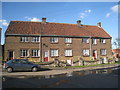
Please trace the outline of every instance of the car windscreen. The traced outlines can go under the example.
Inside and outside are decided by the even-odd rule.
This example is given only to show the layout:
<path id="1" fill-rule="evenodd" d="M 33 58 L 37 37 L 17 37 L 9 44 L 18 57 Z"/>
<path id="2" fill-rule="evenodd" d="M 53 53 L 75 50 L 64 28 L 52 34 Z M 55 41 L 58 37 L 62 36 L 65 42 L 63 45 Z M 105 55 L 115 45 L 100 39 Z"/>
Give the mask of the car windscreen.
<path id="1" fill-rule="evenodd" d="M 5 63 L 11 63 L 13 61 L 11 60 L 10 60 Z"/>

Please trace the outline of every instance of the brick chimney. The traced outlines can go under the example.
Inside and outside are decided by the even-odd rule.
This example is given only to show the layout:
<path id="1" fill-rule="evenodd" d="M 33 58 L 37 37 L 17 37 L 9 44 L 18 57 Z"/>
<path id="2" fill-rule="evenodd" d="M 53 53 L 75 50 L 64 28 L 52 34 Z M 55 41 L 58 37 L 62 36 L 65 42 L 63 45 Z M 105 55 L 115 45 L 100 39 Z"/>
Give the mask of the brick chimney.
<path id="1" fill-rule="evenodd" d="M 77 23 L 78 26 L 81 26 L 81 20 L 78 20 Z"/>
<path id="2" fill-rule="evenodd" d="M 46 18 L 42 18 L 42 24 L 46 24 Z"/>
<path id="3" fill-rule="evenodd" d="M 97 25 L 99 27 L 101 27 L 101 22 L 98 22 Z"/>

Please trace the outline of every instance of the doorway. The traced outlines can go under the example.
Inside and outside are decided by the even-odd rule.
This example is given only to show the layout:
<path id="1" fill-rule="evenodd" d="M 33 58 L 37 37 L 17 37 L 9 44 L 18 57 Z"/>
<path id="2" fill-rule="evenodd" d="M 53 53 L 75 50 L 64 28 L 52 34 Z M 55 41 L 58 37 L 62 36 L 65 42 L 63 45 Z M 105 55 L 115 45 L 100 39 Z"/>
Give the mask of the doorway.
<path id="1" fill-rule="evenodd" d="M 8 60 L 10 60 L 14 59 L 14 51 L 9 51 L 8 54 Z"/>
<path id="2" fill-rule="evenodd" d="M 44 62 L 48 62 L 48 56 L 49 58 L 48 51 L 45 51 L 44 54 Z"/>
<path id="3" fill-rule="evenodd" d="M 97 59 L 97 50 L 93 50 L 93 55 L 94 59 Z"/>

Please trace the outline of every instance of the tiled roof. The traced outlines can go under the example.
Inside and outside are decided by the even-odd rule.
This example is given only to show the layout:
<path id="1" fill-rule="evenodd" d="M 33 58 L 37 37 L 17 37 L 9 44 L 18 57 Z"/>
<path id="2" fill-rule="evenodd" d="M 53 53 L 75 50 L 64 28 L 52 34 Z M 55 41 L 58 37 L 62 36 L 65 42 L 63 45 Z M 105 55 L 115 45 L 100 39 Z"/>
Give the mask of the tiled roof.
<path id="1" fill-rule="evenodd" d="M 107 38 L 111 37 L 110 35 L 103 30 L 104 29 L 97 26 L 84 25 L 78 26 L 77 24 L 73 24 L 57 23 L 48 23 L 48 22 L 45 24 L 40 23 L 42 22 L 38 22 L 24 21 L 11 21 L 7 29 L 6 34 L 27 34 L 36 35 L 40 35 L 42 31 L 42 35 L 55 35 L 70 36 L 81 36 L 81 37 L 85 36 L 100 37 L 109 37 Z"/>

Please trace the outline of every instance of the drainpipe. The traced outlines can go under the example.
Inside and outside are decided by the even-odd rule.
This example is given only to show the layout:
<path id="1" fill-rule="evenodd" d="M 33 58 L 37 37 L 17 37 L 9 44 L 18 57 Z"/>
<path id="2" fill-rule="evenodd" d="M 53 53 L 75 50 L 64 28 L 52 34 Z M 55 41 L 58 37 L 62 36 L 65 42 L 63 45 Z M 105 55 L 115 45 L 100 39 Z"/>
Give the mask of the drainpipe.
<path id="1" fill-rule="evenodd" d="M 40 48 L 39 46 L 40 52 L 40 62 L 42 62 L 42 25 L 40 25 Z"/>
<path id="2" fill-rule="evenodd" d="M 92 42 L 91 35 L 90 38 L 90 61 L 92 57 L 92 45 L 91 40 Z"/>

